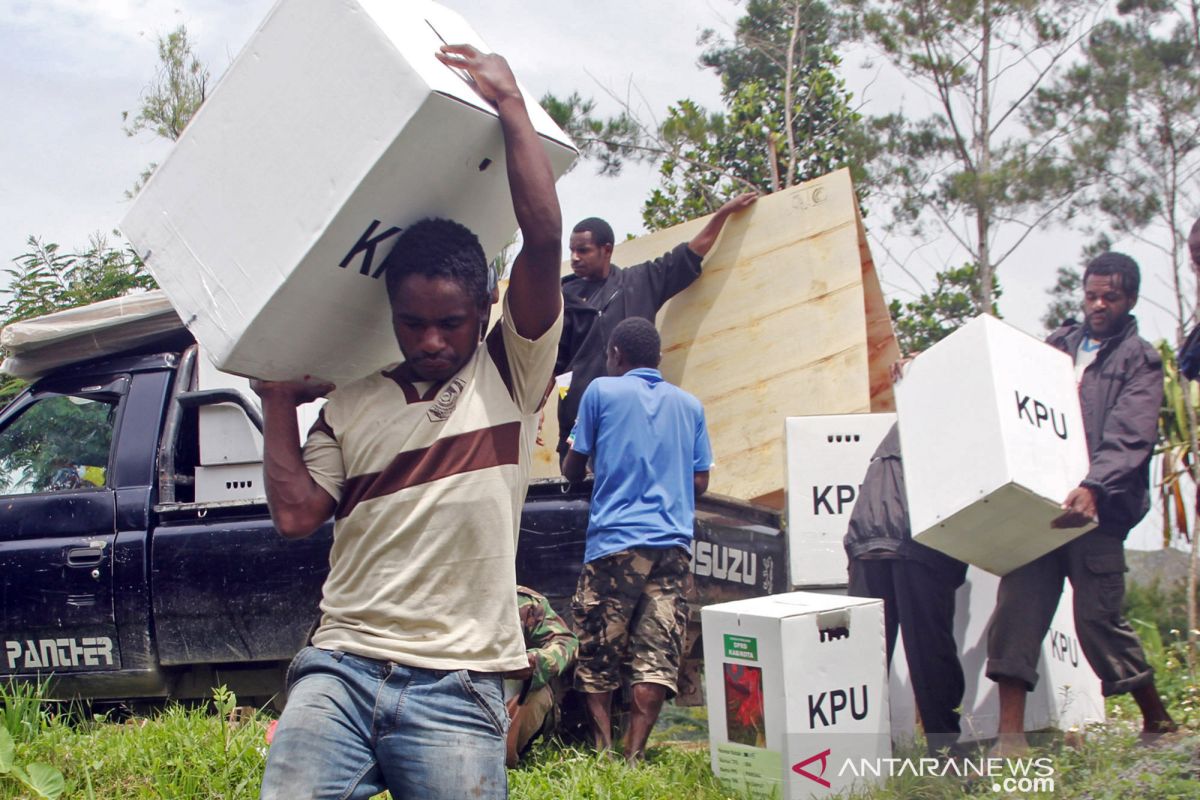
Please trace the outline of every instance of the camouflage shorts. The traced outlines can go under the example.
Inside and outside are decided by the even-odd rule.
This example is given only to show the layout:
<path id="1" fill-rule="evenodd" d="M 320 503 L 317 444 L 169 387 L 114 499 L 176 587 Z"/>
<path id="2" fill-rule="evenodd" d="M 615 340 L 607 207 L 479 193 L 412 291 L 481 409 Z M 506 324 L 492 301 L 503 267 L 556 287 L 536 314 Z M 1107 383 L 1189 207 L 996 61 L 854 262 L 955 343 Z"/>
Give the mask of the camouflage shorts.
<path id="1" fill-rule="evenodd" d="M 666 686 L 670 695 L 674 697 L 688 612 L 686 595 L 690 578 L 688 551 L 678 547 L 660 548 L 637 547 L 584 564 L 572 603 L 573 623 L 581 643 L 575 673 L 575 689 L 588 693 L 612 691 L 620 687 L 622 666 L 628 665 L 633 683 L 654 683 Z"/>

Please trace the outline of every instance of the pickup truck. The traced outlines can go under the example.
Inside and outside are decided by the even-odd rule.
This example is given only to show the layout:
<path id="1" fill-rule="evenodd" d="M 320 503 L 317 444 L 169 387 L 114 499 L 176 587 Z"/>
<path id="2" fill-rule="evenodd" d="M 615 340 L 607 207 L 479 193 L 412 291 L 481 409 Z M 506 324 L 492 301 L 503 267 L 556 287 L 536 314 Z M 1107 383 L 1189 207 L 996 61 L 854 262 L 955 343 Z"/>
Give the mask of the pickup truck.
<path id="1" fill-rule="evenodd" d="M 0 572 L 3 576 L 3 650 L 0 654 L 0 680 L 45 680 L 50 695 L 101 700 L 210 697 L 212 687 L 225 684 L 249 703 L 280 702 L 287 662 L 305 643 L 316 620 L 332 535 L 331 521 L 306 540 L 286 540 L 273 529 L 264 497 L 197 502 L 198 412 L 202 406 L 221 405 L 238 409 L 261 431 L 258 405 L 242 391 L 197 388 L 197 348 L 183 330 L 127 352 L 54 368 L 33 383 L 0 413 Z M 779 511 L 707 494 L 698 503 L 692 566 L 695 578 L 693 606 L 787 590 L 786 550 Z M 546 594 L 561 611 L 569 601 L 581 566 L 591 486 L 544 479 L 531 484 L 523 513 L 517 559 L 518 580 Z M 698 614 L 694 614 L 679 702 L 700 703 Z"/>

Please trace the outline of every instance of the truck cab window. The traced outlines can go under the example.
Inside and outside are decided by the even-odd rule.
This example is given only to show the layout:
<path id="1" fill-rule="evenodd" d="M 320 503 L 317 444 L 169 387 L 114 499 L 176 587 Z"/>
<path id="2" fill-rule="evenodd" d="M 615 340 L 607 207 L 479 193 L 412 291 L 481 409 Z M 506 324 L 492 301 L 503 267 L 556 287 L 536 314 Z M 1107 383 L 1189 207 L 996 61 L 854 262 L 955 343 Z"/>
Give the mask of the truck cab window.
<path id="1" fill-rule="evenodd" d="M 105 487 L 116 412 L 116 401 L 74 395 L 47 396 L 34 403 L 0 433 L 0 494 L 28 494 Z"/>

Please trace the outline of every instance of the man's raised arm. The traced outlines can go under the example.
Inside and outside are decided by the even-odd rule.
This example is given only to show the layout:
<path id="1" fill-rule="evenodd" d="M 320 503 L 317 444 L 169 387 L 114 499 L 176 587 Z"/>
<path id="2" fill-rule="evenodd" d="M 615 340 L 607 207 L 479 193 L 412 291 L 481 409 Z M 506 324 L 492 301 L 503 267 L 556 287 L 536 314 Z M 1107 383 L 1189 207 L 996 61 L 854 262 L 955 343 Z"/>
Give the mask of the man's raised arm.
<path id="1" fill-rule="evenodd" d="M 758 193 L 750 192 L 735 197 L 724 204 L 717 210 L 702 229 L 689 241 L 688 246 L 691 251 L 702 258 L 708 254 L 728 219 L 731 215 L 747 208 L 758 199 Z"/>
<path id="2" fill-rule="evenodd" d="M 482 54 L 469 45 L 446 45 L 437 56 L 444 64 L 468 71 L 482 97 L 496 106 L 504 135 L 508 177 L 514 210 L 522 236 L 522 248 L 514 263 L 507 298 L 514 328 L 524 339 L 537 339 L 549 330 L 558 316 L 561 303 L 559 276 L 561 260 L 562 221 L 551 165 L 528 115 L 523 98 L 507 61 L 497 54 Z"/>

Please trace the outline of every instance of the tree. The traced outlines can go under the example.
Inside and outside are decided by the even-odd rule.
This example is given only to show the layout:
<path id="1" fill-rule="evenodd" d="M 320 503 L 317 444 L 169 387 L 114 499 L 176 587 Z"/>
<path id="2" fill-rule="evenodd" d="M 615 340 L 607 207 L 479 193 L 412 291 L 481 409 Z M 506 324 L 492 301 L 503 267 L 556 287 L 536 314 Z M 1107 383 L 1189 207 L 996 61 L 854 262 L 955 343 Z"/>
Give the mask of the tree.
<path id="1" fill-rule="evenodd" d="M 0 317 L 5 325 L 57 311 L 153 288 L 158 286 L 129 244 L 119 248 L 110 246 L 105 237 L 96 234 L 83 252 L 63 252 L 57 243 L 45 243 L 32 235 L 28 240 L 29 251 L 11 260 L 16 266 L 3 270 L 10 278 L 4 302 L 0 304 Z M 0 377 L 0 402 L 7 402 L 24 387 L 24 381 L 5 375 Z"/>
<path id="2" fill-rule="evenodd" d="M 915 120 L 899 113 L 873 121 L 885 141 L 886 168 L 879 169 L 881 183 L 885 174 L 893 222 L 921 234 L 929 223 L 954 240 L 979 270 L 974 309 L 992 309 L 995 271 L 1034 230 L 1070 210 L 1069 201 L 1080 185 L 1077 171 L 1069 160 L 1058 158 L 1050 145 L 1067 132 L 1067 127 L 1050 128 L 1034 139 L 1020 117 L 1037 90 L 1057 73 L 1064 58 L 1073 52 L 1101 6 L 1098 0 L 846 0 L 862 17 L 861 33 L 876 44 L 905 76 L 929 93 L 934 111 Z"/>
<path id="3" fill-rule="evenodd" d="M 1080 308 L 1082 277 L 1078 269 L 1072 266 L 1060 266 L 1057 270 L 1056 282 L 1046 293 L 1052 298 L 1041 320 L 1047 332 L 1052 332 L 1070 320 L 1077 318 Z"/>
<path id="4" fill-rule="evenodd" d="M 155 288 L 156 284 L 131 246 L 111 247 L 105 236 L 95 235 L 90 241 L 88 248 L 81 252 L 63 252 L 57 243 L 44 243 L 32 235 L 28 240 L 29 251 L 11 260 L 17 267 L 4 270 L 11 278 L 5 301 L 0 304 L 0 315 L 6 324 L 126 294 L 132 291 Z"/>
<path id="5" fill-rule="evenodd" d="M 921 352 L 947 336 L 977 315 L 975 299 L 979 294 L 980 273 L 976 265 L 968 264 L 936 273 L 934 290 L 906 303 L 894 298 L 889 305 L 889 311 L 901 353 L 910 356 Z M 1003 294 L 993 273 L 993 301 Z M 990 312 L 995 316 L 1001 317 L 994 303 Z"/>
<path id="6" fill-rule="evenodd" d="M 96 233 L 83 251 L 66 252 L 56 243 L 45 243 L 35 235 L 28 238 L 29 251 L 12 259 L 16 267 L 6 269 L 10 282 L 0 307 L 2 325 L 158 286 L 130 245 L 119 247 L 110 246 L 105 236 Z M 185 27 L 181 27 L 158 39 L 159 68 L 154 80 L 145 88 L 138 114 L 122 113 L 126 133 L 131 137 L 145 130 L 173 141 L 177 139 L 206 97 L 209 73 L 195 55 Z M 0 377 L 0 402 L 6 402 L 23 388 L 25 381 L 5 375 Z M 151 164 L 127 196 L 132 197 L 149 177 L 156 165 Z"/>
<path id="7" fill-rule="evenodd" d="M 1176 349 L 1182 346 L 1186 328 L 1194 322 L 1200 298 L 1200 265 L 1192 261 L 1186 247 L 1188 232 L 1200 209 L 1200 191 L 1195 187 L 1200 168 L 1200 7 L 1197 3 L 1166 0 L 1122 0 L 1118 17 L 1098 25 L 1085 42 L 1082 61 L 1039 95 L 1030 118 L 1045 129 L 1069 120 L 1076 133 L 1059 147 L 1088 168 L 1093 179 L 1077 203 L 1095 219 L 1093 226 L 1140 242 L 1160 252 L 1169 267 L 1175 304 Z M 1165 390 L 1169 398 L 1161 419 L 1164 499 L 1179 500 L 1179 478 L 1185 473 L 1200 487 L 1200 450 L 1194 393 L 1168 363 Z M 1165 502 L 1164 518 L 1173 518 L 1181 539 L 1190 539 L 1188 653 L 1194 667 L 1199 649 L 1200 607 L 1197 600 L 1200 547 L 1194 534 L 1200 519 L 1193 519 L 1190 534 L 1182 502 Z"/>
<path id="8" fill-rule="evenodd" d="M 176 142 L 206 97 L 210 73 L 195 54 L 185 26 L 181 25 L 169 34 L 158 37 L 159 68 L 154 79 L 143 89 L 140 108 L 132 117 L 129 111 L 121 112 L 126 134 L 131 137 L 147 130 L 159 137 Z M 157 165 L 152 162 L 126 196 L 132 198 L 150 177 Z"/>
<path id="9" fill-rule="evenodd" d="M 1180 332 L 1195 314 L 1200 284 L 1188 285 L 1184 278 L 1191 262 L 1186 249 L 1187 232 L 1200 209 L 1200 190 L 1195 187 L 1200 171 L 1200 28 L 1193 3 L 1173 3 L 1160 0 L 1125 0 L 1121 17 L 1098 25 L 1084 45 L 1082 61 L 1039 95 L 1030 118 L 1040 130 L 1070 123 L 1075 129 L 1072 137 L 1059 143 L 1062 155 L 1088 167 L 1090 180 L 1075 204 L 1088 213 L 1091 229 L 1141 242 L 1163 254 L 1171 266 L 1176 299 L 1175 313 Z"/>
<path id="10" fill-rule="evenodd" d="M 1112 242 L 1107 235 L 1101 234 L 1095 240 L 1081 248 L 1079 266 L 1060 266 L 1057 270 L 1056 283 L 1046 292 L 1051 299 L 1041 320 L 1047 332 L 1052 332 L 1069 320 L 1076 319 L 1081 312 L 1082 292 L 1082 271 L 1093 258 L 1112 249 Z"/>
<path id="11" fill-rule="evenodd" d="M 770 193 L 845 166 L 851 167 L 860 186 L 864 185 L 863 159 L 855 154 L 873 140 L 860 132 L 860 117 L 851 104 L 851 96 L 836 71 L 841 62 L 834 48 L 841 20 L 819 0 L 747 0 L 746 14 L 737 21 L 731 40 L 706 30 L 699 43 L 707 46 L 700 63 L 721 77 L 723 111 L 710 112 L 689 98 L 670 105 L 661 124 L 644 123 L 625 100 L 623 113 L 604 121 L 590 116 L 595 104 L 574 94 L 565 100 L 544 96 L 542 104 L 576 140 L 586 157 L 598 160 L 600 174 L 618 174 L 625 161 L 648 161 L 658 165 L 659 185 L 643 206 L 643 220 L 652 231 L 713 211 L 732 195 L 750 189 Z"/>

